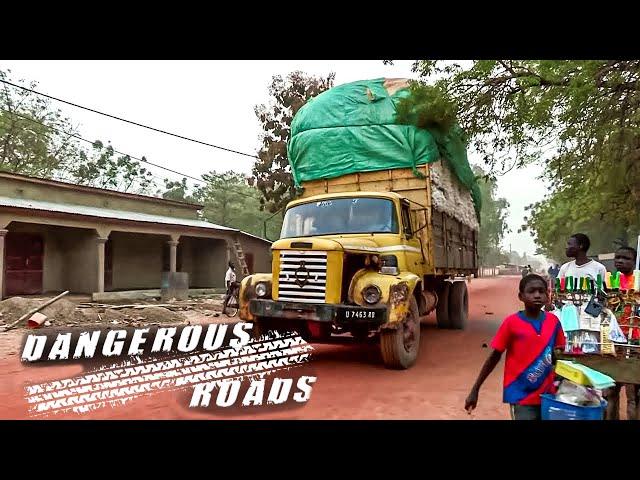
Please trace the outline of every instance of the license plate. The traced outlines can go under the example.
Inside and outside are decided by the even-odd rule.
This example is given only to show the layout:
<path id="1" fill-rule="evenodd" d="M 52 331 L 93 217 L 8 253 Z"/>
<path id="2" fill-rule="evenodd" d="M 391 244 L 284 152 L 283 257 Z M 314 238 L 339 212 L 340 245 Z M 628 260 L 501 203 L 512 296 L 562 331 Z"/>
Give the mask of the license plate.
<path id="1" fill-rule="evenodd" d="M 343 310 L 341 315 L 344 320 L 376 320 L 378 312 L 373 310 Z"/>

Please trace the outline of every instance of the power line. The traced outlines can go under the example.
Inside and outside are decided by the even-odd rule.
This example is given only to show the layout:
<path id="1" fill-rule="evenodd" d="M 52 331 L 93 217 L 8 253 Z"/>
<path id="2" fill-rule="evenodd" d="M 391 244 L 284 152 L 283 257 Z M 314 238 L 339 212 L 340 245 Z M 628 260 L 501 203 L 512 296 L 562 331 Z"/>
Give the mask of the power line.
<path id="1" fill-rule="evenodd" d="M 21 118 L 44 126 L 52 130 L 75 138 L 95 146 L 96 142 L 88 140 L 76 134 L 62 131 L 62 130 L 44 123 L 40 121 L 30 117 L 22 115 L 0 107 L 0 111 L 14 115 Z M 129 154 L 113 149 L 114 153 L 126 156 L 133 159 L 153 166 L 190 179 L 206 185 L 206 181 L 172 169 L 154 163 L 149 161 L 144 158 L 139 158 Z M 248 198 L 256 198 L 251 195 L 237 191 L 232 192 Z M 223 176 L 219 174 L 207 174 L 209 175 L 215 178 L 215 177 L 223 179 Z"/>
<path id="2" fill-rule="evenodd" d="M 61 130 L 46 124 L 42 122 L 24 115 L 1 108 L 0 109 L 6 113 L 12 114 L 21 118 L 27 120 L 37 123 L 53 130 L 59 133 L 70 136 L 95 146 L 96 142 L 88 140 L 76 134 L 62 131 Z M 207 183 L 200 179 L 176 171 L 149 161 L 143 158 L 139 158 L 119 151 L 114 149 L 114 153 L 121 155 L 129 156 L 131 158 L 165 170 L 191 179 L 203 183 Z"/>
<path id="3" fill-rule="evenodd" d="M 214 148 L 233 153 L 253 158 L 260 159 L 257 155 L 250 154 L 223 147 L 206 142 L 152 127 L 103 112 L 68 101 L 49 95 L 39 92 L 3 79 L 0 79 L 1 82 L 47 98 L 98 114 L 127 123 L 168 135 Z"/>

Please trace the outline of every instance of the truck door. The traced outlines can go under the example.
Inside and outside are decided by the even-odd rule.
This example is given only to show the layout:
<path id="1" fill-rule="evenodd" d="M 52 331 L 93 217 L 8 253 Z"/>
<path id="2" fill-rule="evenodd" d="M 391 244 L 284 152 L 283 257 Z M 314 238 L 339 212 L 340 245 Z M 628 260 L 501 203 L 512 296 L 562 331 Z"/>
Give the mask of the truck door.
<path id="1" fill-rule="evenodd" d="M 401 212 L 402 220 L 402 224 L 403 244 L 406 248 L 405 249 L 407 261 L 407 266 L 409 270 L 421 276 L 422 274 L 424 263 L 420 241 L 415 232 L 416 228 L 414 226 L 415 222 L 408 202 L 402 202 L 402 208 Z"/>

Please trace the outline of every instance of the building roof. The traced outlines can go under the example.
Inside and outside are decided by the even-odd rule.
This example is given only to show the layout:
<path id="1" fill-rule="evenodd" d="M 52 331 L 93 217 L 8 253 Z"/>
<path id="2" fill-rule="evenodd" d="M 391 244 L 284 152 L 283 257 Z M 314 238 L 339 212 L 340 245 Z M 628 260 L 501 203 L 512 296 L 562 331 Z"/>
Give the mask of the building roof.
<path id="1" fill-rule="evenodd" d="M 0 207 L 7 207 L 52 212 L 68 214 L 129 221 L 141 222 L 179 226 L 192 227 L 231 232 L 236 232 L 270 243 L 268 240 L 241 231 L 236 229 L 223 226 L 200 220 L 182 218 L 136 212 L 110 209 L 106 208 L 61 203 L 27 199 L 6 197 L 0 196 Z"/>
<path id="2" fill-rule="evenodd" d="M 9 178 L 15 180 L 52 186 L 57 188 L 66 189 L 71 189 L 75 191 L 81 191 L 109 196 L 113 196 L 156 203 L 161 204 L 187 207 L 191 207 L 195 210 L 203 209 L 203 205 L 188 202 L 166 199 L 159 197 L 137 194 L 121 192 L 115 190 L 93 187 L 55 180 L 8 172 L 0 171 L 0 178 Z"/>

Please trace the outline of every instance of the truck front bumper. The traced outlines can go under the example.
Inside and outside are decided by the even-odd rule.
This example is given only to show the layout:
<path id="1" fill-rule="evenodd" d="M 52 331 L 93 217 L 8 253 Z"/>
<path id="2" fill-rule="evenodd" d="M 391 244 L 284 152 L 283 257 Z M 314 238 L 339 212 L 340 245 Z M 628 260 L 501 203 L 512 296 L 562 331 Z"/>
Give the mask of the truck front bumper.
<path id="1" fill-rule="evenodd" d="M 258 317 L 278 318 L 292 320 L 325 322 L 334 323 L 338 325 L 367 324 L 381 325 L 387 322 L 388 313 L 386 306 L 365 307 L 339 304 L 314 304 L 256 299 L 251 299 L 249 306 L 251 314 Z"/>

